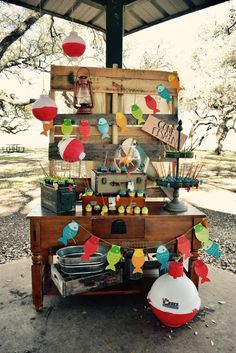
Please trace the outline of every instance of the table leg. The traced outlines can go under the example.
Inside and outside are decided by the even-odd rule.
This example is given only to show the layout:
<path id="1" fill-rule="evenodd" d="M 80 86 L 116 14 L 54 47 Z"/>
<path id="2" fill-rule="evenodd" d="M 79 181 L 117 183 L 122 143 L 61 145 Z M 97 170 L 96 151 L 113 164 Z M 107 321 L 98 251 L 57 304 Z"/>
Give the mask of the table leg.
<path id="1" fill-rule="evenodd" d="M 32 258 L 32 265 L 31 269 L 32 277 L 32 293 L 33 305 L 35 306 L 35 310 L 38 311 L 42 310 L 43 306 L 43 274 L 42 257 L 40 253 L 33 253 Z"/>
<path id="2" fill-rule="evenodd" d="M 199 284 L 199 278 L 196 274 L 194 270 L 194 263 L 198 258 L 198 251 L 201 245 L 201 244 L 197 239 L 195 236 L 195 233 L 193 229 L 192 234 L 192 241 L 191 252 L 193 255 L 189 260 L 189 276 L 191 280 L 192 280 L 198 290 Z"/>

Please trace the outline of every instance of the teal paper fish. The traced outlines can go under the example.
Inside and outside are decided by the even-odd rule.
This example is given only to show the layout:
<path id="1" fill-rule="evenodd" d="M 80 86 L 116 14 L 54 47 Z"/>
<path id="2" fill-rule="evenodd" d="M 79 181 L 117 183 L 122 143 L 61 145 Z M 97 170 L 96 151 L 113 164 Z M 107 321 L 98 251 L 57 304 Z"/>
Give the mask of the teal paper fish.
<path id="1" fill-rule="evenodd" d="M 71 134 L 73 130 L 73 128 L 72 124 L 71 119 L 64 119 L 61 129 L 64 136 L 64 139 L 68 138 Z"/>
<path id="2" fill-rule="evenodd" d="M 62 237 L 58 238 L 58 241 L 63 243 L 66 247 L 69 240 L 73 238 L 77 235 L 79 228 L 80 224 L 73 220 L 71 222 L 66 225 L 63 229 L 62 233 Z"/>
<path id="3" fill-rule="evenodd" d="M 141 109 L 137 104 L 133 104 L 131 107 L 131 113 L 134 118 L 138 121 L 138 125 L 142 124 L 140 123 L 145 123 L 145 120 L 143 118 L 143 113 Z"/>
<path id="4" fill-rule="evenodd" d="M 217 244 L 217 243 L 210 240 L 209 240 L 207 244 L 207 245 L 204 246 L 204 250 L 208 253 L 207 254 L 212 256 L 216 258 L 217 259 L 219 259 L 222 254 L 222 251 L 219 250 L 219 244 Z"/>
<path id="5" fill-rule="evenodd" d="M 157 249 L 156 256 L 157 260 L 161 265 L 160 269 L 163 270 L 167 270 L 169 266 L 169 259 L 170 255 L 168 249 L 163 245 L 159 245 Z"/>
<path id="6" fill-rule="evenodd" d="M 170 95 L 169 90 L 161 84 L 156 87 L 158 94 L 161 98 L 165 99 L 167 104 L 169 104 L 172 100 L 171 96 Z"/>
<path id="7" fill-rule="evenodd" d="M 110 138 L 110 135 L 108 133 L 109 129 L 109 125 L 106 119 L 104 118 L 100 118 L 98 122 L 98 129 L 101 134 L 102 134 L 102 139 L 109 138 Z"/>
<path id="8" fill-rule="evenodd" d="M 113 244 L 107 255 L 107 260 L 109 264 L 110 265 L 107 265 L 105 269 L 107 270 L 111 270 L 116 271 L 115 265 L 118 263 L 121 257 L 120 246 L 114 245 Z"/>

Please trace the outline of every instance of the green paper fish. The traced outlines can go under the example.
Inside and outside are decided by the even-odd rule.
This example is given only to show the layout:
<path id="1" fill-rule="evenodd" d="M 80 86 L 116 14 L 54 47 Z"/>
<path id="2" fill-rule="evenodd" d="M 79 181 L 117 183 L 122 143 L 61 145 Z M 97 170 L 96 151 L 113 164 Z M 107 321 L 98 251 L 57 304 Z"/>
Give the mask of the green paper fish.
<path id="1" fill-rule="evenodd" d="M 141 109 L 137 104 L 133 104 L 131 107 L 131 113 L 133 117 L 137 120 L 138 120 L 138 125 L 140 125 L 140 124 L 145 122 L 145 120 L 143 118 L 143 113 Z"/>
<path id="2" fill-rule="evenodd" d="M 208 229 L 201 224 L 200 223 L 194 226 L 194 228 L 196 237 L 199 241 L 203 243 L 207 243 L 209 240 L 209 233 Z"/>
<path id="3" fill-rule="evenodd" d="M 107 255 L 107 260 L 109 264 L 109 265 L 106 266 L 105 270 L 111 270 L 116 271 L 115 265 L 118 263 L 121 257 L 120 246 L 114 245 L 113 244 Z"/>
<path id="4" fill-rule="evenodd" d="M 71 134 L 73 130 L 73 128 L 72 124 L 71 119 L 64 119 L 61 129 L 64 136 L 64 139 L 68 138 Z"/>

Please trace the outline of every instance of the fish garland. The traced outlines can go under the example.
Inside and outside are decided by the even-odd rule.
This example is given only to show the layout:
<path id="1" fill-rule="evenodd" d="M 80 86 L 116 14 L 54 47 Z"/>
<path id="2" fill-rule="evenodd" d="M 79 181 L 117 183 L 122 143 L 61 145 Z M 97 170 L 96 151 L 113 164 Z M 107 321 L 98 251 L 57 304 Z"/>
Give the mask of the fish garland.
<path id="1" fill-rule="evenodd" d="M 106 119 L 104 118 L 100 118 L 98 122 L 98 129 L 102 136 L 102 139 L 110 138 L 110 135 L 108 133 L 109 129 L 109 125 Z"/>
<path id="2" fill-rule="evenodd" d="M 88 119 L 82 119 L 79 126 L 79 131 L 82 137 L 82 142 L 86 142 L 89 141 L 89 136 L 91 128 L 91 126 Z"/>
<path id="3" fill-rule="evenodd" d="M 208 273 L 208 268 L 206 264 L 201 260 L 197 260 L 195 261 L 194 262 L 194 270 L 198 277 L 201 278 L 201 283 L 210 282 L 211 280 L 207 277 Z"/>
<path id="4" fill-rule="evenodd" d="M 161 264 L 160 270 L 168 270 L 169 264 L 169 262 L 170 254 L 168 250 L 164 245 L 159 245 L 156 252 L 156 257 L 157 261 Z"/>
<path id="5" fill-rule="evenodd" d="M 133 117 L 137 120 L 138 125 L 143 124 L 141 123 L 145 123 L 145 120 L 143 118 L 143 113 L 141 109 L 137 104 L 133 104 L 131 107 L 131 113 Z"/>
<path id="6" fill-rule="evenodd" d="M 107 255 L 107 258 L 108 264 L 105 269 L 105 270 L 109 270 L 116 271 L 115 265 L 118 263 L 121 257 L 120 246 L 116 245 L 112 245 L 112 246 Z"/>
<path id="7" fill-rule="evenodd" d="M 53 120 L 52 120 L 48 122 L 43 122 L 43 131 L 39 134 L 43 135 L 48 136 L 48 132 L 51 128 L 52 130 L 53 124 Z"/>
<path id="8" fill-rule="evenodd" d="M 213 240 L 210 240 L 205 244 L 204 249 L 208 255 L 215 257 L 217 259 L 219 259 L 221 257 L 222 253 L 223 252 L 219 250 L 219 244 L 216 244 L 218 243 L 211 241 Z"/>
<path id="9" fill-rule="evenodd" d="M 127 119 L 125 115 L 121 112 L 117 112 L 116 115 L 116 122 L 117 126 L 121 128 L 121 133 L 126 132 L 128 130 L 127 127 Z"/>
<path id="10" fill-rule="evenodd" d="M 195 234 L 196 238 L 201 242 L 205 244 L 208 243 L 209 239 L 209 230 L 200 223 L 194 226 Z"/>
<path id="11" fill-rule="evenodd" d="M 84 253 L 81 257 L 81 259 L 85 259 L 86 261 L 90 261 L 90 256 L 95 253 L 96 253 L 97 250 L 99 245 L 99 238 L 93 235 L 93 236 L 90 237 L 84 245 Z"/>
<path id="12" fill-rule="evenodd" d="M 184 255 L 184 259 L 186 259 L 194 255 L 190 252 L 191 247 L 191 243 L 190 242 L 185 236 L 186 235 L 183 235 L 177 238 L 177 245 L 178 251 Z"/>
<path id="13" fill-rule="evenodd" d="M 161 84 L 156 87 L 158 95 L 162 98 L 165 99 L 167 104 L 169 104 L 172 100 L 172 98 L 171 98 L 169 90 Z"/>
<path id="14" fill-rule="evenodd" d="M 80 226 L 80 224 L 73 220 L 65 226 L 62 231 L 62 237 L 60 237 L 57 239 L 58 241 L 63 243 L 66 247 L 67 245 L 69 240 L 74 238 L 77 234 Z"/>
<path id="15" fill-rule="evenodd" d="M 145 262 L 145 258 L 144 254 L 143 249 L 135 249 L 132 257 L 131 261 L 134 267 L 133 273 L 143 273 L 143 271 L 141 267 L 143 266 Z"/>
<path id="16" fill-rule="evenodd" d="M 145 96 L 144 98 L 146 102 L 146 105 L 149 109 L 153 110 L 153 114 L 160 112 L 160 111 L 157 107 L 157 103 L 155 99 L 149 95 Z"/>
<path id="17" fill-rule="evenodd" d="M 73 130 L 73 127 L 71 119 L 64 119 L 63 123 L 61 127 L 61 130 L 64 136 L 62 137 L 65 139 L 69 138 Z"/>
<path id="18" fill-rule="evenodd" d="M 180 87 L 180 83 L 178 77 L 176 75 L 172 74 L 171 74 L 169 75 L 168 76 L 168 80 L 171 86 L 177 90 L 177 92 L 178 92 L 183 89 Z"/>

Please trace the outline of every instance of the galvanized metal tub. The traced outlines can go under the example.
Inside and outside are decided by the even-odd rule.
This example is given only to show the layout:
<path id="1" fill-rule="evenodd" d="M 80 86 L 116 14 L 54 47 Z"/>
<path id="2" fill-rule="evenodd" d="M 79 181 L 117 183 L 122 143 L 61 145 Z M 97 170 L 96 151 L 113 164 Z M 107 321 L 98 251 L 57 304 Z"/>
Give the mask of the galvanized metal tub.
<path id="1" fill-rule="evenodd" d="M 89 262 L 84 259 L 81 259 L 81 257 L 84 253 L 84 246 L 80 245 L 82 246 L 70 246 L 59 249 L 56 253 L 58 263 L 63 266 L 70 267 L 78 267 L 80 266 L 85 267 L 89 267 L 95 265 L 100 265 L 105 263 L 106 261 L 107 253 L 108 249 L 106 247 L 100 246 L 99 246 L 97 251 L 93 254 L 90 256 L 90 260 Z"/>

